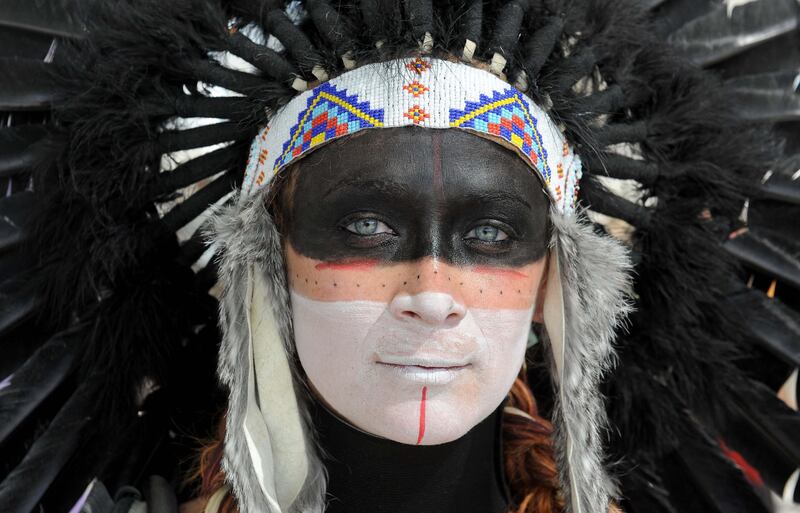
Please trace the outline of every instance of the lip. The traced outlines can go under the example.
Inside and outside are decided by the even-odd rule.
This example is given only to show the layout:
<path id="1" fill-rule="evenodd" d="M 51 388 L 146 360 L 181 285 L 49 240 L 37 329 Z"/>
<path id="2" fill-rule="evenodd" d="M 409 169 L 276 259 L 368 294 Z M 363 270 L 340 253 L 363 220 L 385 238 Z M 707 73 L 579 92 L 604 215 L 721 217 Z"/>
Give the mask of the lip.
<path id="1" fill-rule="evenodd" d="M 472 364 L 463 364 L 453 365 L 452 363 L 431 365 L 428 361 L 425 365 L 417 364 L 411 364 L 391 363 L 378 361 L 377 364 L 404 379 L 416 383 L 420 383 L 430 385 L 443 385 L 451 382 L 457 378 L 459 374 L 469 368 Z"/>
<path id="2" fill-rule="evenodd" d="M 411 356 L 386 354 L 378 354 L 376 359 L 377 363 L 399 366 L 412 366 L 428 368 L 448 368 L 463 367 L 469 365 L 470 361 L 464 358 L 456 359 L 438 356 L 415 355 Z"/>

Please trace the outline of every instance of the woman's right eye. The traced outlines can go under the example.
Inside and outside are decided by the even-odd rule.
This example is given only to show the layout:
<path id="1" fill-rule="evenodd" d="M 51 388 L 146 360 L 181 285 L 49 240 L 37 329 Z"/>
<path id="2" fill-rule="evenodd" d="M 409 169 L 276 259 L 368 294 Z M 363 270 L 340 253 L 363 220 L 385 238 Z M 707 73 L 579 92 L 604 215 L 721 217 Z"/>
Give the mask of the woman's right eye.
<path id="1" fill-rule="evenodd" d="M 384 233 L 393 233 L 391 228 L 381 221 L 375 218 L 361 218 L 345 226 L 347 230 L 355 234 L 365 236 L 374 235 Z"/>
<path id="2" fill-rule="evenodd" d="M 472 229 L 465 237 L 467 239 L 475 239 L 485 243 L 500 242 L 510 239 L 507 233 L 498 227 L 488 224 L 484 224 Z"/>

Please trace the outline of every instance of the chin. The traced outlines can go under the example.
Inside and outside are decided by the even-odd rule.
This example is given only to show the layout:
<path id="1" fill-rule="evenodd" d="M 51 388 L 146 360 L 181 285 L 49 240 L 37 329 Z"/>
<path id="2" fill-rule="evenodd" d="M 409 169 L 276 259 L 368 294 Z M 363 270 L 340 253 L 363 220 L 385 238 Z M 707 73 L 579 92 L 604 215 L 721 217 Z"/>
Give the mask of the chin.
<path id="1" fill-rule="evenodd" d="M 492 413 L 501 401 L 495 402 L 486 397 L 472 397 L 468 400 L 454 400 L 444 396 L 432 398 L 429 402 L 426 418 L 426 429 L 421 445 L 436 445 L 454 441 L 462 437 Z"/>

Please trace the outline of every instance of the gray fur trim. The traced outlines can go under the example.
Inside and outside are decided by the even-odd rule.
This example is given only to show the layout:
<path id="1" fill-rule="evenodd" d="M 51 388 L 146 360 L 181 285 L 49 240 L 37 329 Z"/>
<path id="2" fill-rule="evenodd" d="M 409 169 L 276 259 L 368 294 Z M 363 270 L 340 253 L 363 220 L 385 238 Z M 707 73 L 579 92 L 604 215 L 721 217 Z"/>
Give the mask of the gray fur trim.
<path id="1" fill-rule="evenodd" d="M 621 326 L 632 308 L 630 299 L 632 266 L 626 248 L 610 237 L 596 234 L 583 213 L 564 215 L 552 209 L 551 214 L 554 224 L 552 245 L 558 250 L 565 319 L 565 350 L 563 383 L 555 383 L 557 390 L 553 419 L 556 435 L 556 459 L 569 513 L 607 513 L 610 499 L 617 497 L 617 484 L 605 469 L 602 432 L 607 422 L 603 398 L 599 390 L 601 378 L 613 365 L 615 356 L 613 344 L 616 329 Z M 558 376 L 551 361 L 551 375 Z"/>
<path id="2" fill-rule="evenodd" d="M 295 378 L 295 393 L 304 423 L 304 435 L 309 448 L 317 447 L 307 408 L 307 396 L 295 365 L 291 313 L 280 236 L 264 203 L 265 191 L 241 202 L 234 196 L 230 206 L 216 212 L 213 221 L 213 232 L 208 235 L 219 256 L 219 273 L 223 288 L 220 304 L 220 324 L 223 334 L 218 363 L 218 372 L 221 382 L 228 387 L 229 396 L 223 464 L 223 469 L 237 499 L 240 513 L 279 513 L 270 507 L 256 477 L 243 429 L 247 400 L 247 380 L 249 336 L 248 319 L 250 300 L 248 293 L 251 289 L 248 272 L 252 268 L 263 273 L 287 358 Z M 324 511 L 326 478 L 324 466 L 317 455 L 318 450 L 309 449 L 309 474 L 301 491 L 291 508 L 281 513 L 315 513 Z"/>

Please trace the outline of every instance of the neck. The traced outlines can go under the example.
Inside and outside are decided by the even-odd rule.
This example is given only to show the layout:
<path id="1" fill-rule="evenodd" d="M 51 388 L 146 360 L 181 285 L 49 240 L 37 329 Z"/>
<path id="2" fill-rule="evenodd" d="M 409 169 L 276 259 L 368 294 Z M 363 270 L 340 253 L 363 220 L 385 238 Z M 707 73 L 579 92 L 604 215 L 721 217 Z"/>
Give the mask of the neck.
<path id="1" fill-rule="evenodd" d="M 501 442 L 502 405 L 491 415 L 458 440 L 434 446 L 416 446 L 403 444 L 367 434 L 351 426 L 317 402 L 313 414 L 328 473 L 328 493 L 329 503 L 325 513 L 363 512 L 420 513 L 506 513 L 508 509 L 506 486 L 504 481 Z"/>

